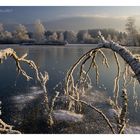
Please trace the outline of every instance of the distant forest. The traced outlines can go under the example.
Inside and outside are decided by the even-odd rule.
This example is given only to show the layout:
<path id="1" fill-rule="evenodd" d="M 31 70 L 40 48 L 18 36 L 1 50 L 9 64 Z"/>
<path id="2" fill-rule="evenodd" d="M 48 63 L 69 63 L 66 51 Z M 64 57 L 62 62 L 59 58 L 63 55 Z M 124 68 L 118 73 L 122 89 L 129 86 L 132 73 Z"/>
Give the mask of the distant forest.
<path id="1" fill-rule="evenodd" d="M 51 31 L 47 29 L 46 30 L 43 24 L 42 24 L 40 20 L 36 21 L 34 24 L 34 31 L 32 32 L 28 31 L 24 24 L 20 24 L 16 27 L 15 31 L 10 32 L 5 30 L 4 27 L 4 26 L 1 22 L 0 25 L 0 44 L 11 44 L 30 43 L 36 43 L 34 42 L 40 43 L 44 43 L 48 41 L 58 41 L 62 42 L 65 41 L 69 43 L 70 44 L 97 44 L 98 42 L 98 31 L 100 30 L 105 38 L 105 39 L 109 41 L 113 40 L 113 41 L 118 43 L 122 45 L 133 46 L 140 46 L 140 34 L 138 31 L 136 26 L 135 25 L 135 19 L 132 17 L 128 17 L 125 27 L 125 31 L 123 32 L 118 31 L 114 29 L 97 29 L 79 30 L 78 32 L 70 31 Z"/>

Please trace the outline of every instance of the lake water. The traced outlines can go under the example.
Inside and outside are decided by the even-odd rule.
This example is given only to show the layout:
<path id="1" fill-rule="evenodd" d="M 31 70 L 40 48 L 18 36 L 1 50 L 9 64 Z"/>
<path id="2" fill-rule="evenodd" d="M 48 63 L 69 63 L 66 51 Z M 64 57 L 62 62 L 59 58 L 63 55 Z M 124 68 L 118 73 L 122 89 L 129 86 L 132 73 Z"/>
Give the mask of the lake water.
<path id="1" fill-rule="evenodd" d="M 38 131 L 44 123 L 40 121 L 40 124 L 36 125 L 33 119 L 37 116 L 41 118 L 41 114 L 43 114 L 43 109 L 39 106 L 41 106 L 40 101 L 43 96 L 43 91 L 39 86 L 37 82 L 32 80 L 28 82 L 26 80 L 23 76 L 18 76 L 15 66 L 15 62 L 9 57 L 4 63 L 0 65 L 0 99 L 2 102 L 2 119 L 11 124 L 16 126 L 16 128 L 21 128 L 21 124 L 24 131 L 24 127 L 27 129 L 23 133 L 42 133 Z M 96 46 L 97 45 L 80 45 L 58 46 L 29 46 L 7 45 L 0 45 L 1 49 L 8 47 L 12 48 L 16 51 L 19 56 L 21 56 L 25 53 L 29 53 L 27 58 L 33 60 L 37 65 L 42 72 L 47 71 L 49 75 L 49 80 L 47 86 L 49 97 L 54 96 L 55 92 L 54 90 L 59 90 L 57 91 L 63 92 L 64 83 L 64 79 L 66 75 L 67 71 L 81 56 L 87 51 Z M 113 52 L 104 50 L 105 53 L 109 61 L 110 68 L 108 69 L 104 66 L 103 66 L 99 57 L 96 59 L 99 64 L 99 69 L 100 75 L 99 79 L 99 83 L 96 87 L 95 80 L 95 72 L 91 71 L 90 75 L 92 78 L 93 85 L 96 90 L 100 91 L 105 93 L 108 97 L 113 95 L 113 86 L 114 78 L 117 72 L 117 68 L 116 64 L 114 60 Z M 139 115 L 140 117 L 140 111 L 139 107 L 136 112 L 135 110 L 133 96 L 133 84 L 131 84 L 128 89 L 129 101 L 129 107 L 128 114 L 130 122 L 139 126 L 140 122 Z M 30 68 L 23 64 L 23 68 L 26 70 L 29 75 L 34 76 Z M 133 48 L 128 48 L 134 53 L 140 53 L 140 48 L 136 48 L 132 47 Z M 139 91 L 140 89 L 138 84 L 136 87 L 136 91 L 138 98 L 138 103 L 140 103 L 140 98 Z M 120 57 L 121 66 L 122 72 L 123 70 L 124 62 Z M 26 125 L 30 123 L 31 128 L 32 126 L 35 129 L 31 130 Z M 54 89 L 57 84 L 59 84 L 58 88 Z"/>

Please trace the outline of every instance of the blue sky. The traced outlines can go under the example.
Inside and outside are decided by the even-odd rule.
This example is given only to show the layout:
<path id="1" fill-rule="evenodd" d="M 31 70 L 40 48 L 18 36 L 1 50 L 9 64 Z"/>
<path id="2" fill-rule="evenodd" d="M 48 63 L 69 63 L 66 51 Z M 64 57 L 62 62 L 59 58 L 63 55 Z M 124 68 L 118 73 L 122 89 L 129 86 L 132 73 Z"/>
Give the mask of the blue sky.
<path id="1" fill-rule="evenodd" d="M 106 7 L 102 6 L 98 7 L 65 7 L 67 6 L 61 7 L 56 7 L 52 6 L 54 7 L 0 7 L 0 22 L 7 22 L 28 23 L 32 23 L 37 19 L 41 19 L 42 21 L 46 21 L 58 19 L 69 17 L 82 16 L 99 16 L 120 17 L 127 16 L 140 15 L 140 7 Z"/>

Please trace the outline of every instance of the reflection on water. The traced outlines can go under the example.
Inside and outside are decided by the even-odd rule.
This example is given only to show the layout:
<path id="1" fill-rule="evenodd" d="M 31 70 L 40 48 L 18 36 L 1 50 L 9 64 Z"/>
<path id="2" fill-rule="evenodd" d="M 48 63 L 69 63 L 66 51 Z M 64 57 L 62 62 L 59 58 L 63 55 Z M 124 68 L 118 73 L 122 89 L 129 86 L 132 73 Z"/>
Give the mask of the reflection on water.
<path id="1" fill-rule="evenodd" d="M 41 127 L 41 122 L 36 124 L 34 121 L 39 120 L 43 120 L 42 118 L 44 111 L 43 100 L 42 98 L 44 95 L 37 82 L 32 80 L 28 82 L 26 80 L 23 76 L 18 76 L 15 68 L 15 64 L 10 58 L 6 61 L 0 65 L 0 76 L 1 78 L 0 83 L 0 87 L 1 91 L 0 94 L 0 98 L 2 101 L 2 118 L 8 122 L 15 125 L 24 127 L 27 122 L 31 122 L 35 132 L 39 132 L 36 130 Z M 8 46 L 14 48 L 18 55 L 21 56 L 26 52 L 29 54 L 27 58 L 34 61 L 37 65 L 41 71 L 48 71 L 50 78 L 48 82 L 48 92 L 50 97 L 54 95 L 56 89 L 63 93 L 64 79 L 67 71 L 74 62 L 83 54 L 95 45 L 72 45 L 67 47 L 59 46 L 15 46 L 11 45 L 13 46 Z M 105 51 L 105 55 L 106 54 L 111 68 L 107 69 L 101 62 L 100 55 L 97 59 L 97 63 L 99 64 L 99 69 L 100 75 L 99 79 L 99 84 L 100 85 L 96 86 L 95 81 L 95 72 L 93 71 L 90 72 L 90 76 L 92 77 L 93 86 L 94 90 L 98 91 L 102 91 L 105 96 L 113 96 L 113 86 L 114 78 L 117 72 L 116 70 L 117 68 L 113 55 L 110 51 Z M 140 124 L 140 118 L 139 120 L 140 112 L 140 108 L 136 113 L 134 108 L 133 93 L 133 84 L 131 84 L 128 91 L 129 99 L 129 118 L 131 123 L 135 123 Z M 32 71 L 28 67 L 23 64 L 23 68 L 26 70 L 29 75 L 34 76 Z M 140 48 L 129 48 L 134 53 L 140 53 Z M 119 57 L 121 64 L 121 74 L 124 68 L 124 64 L 123 60 Z M 136 87 L 136 91 L 139 100 L 140 99 L 140 95 L 138 93 L 140 89 L 138 84 Z M 27 133 L 31 132 L 26 126 Z M 6 46 L 0 46 L 0 48 L 5 48 Z M 122 84 L 123 80 L 121 79 L 120 87 Z M 140 100 L 137 101 L 140 105 Z M 56 85 L 59 83 L 58 87 Z"/>

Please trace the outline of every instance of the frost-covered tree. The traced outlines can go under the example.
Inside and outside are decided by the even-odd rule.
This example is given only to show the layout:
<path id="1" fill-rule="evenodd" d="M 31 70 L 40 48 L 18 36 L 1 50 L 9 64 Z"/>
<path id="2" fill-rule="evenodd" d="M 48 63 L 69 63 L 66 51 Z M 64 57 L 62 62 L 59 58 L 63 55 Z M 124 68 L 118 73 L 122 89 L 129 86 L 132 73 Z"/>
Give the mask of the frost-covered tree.
<path id="1" fill-rule="evenodd" d="M 120 44 L 122 45 L 126 45 L 127 43 L 127 42 L 126 38 L 123 34 L 119 41 Z"/>
<path id="2" fill-rule="evenodd" d="M 5 31 L 4 34 L 5 38 L 12 38 L 12 33 L 8 31 Z"/>
<path id="3" fill-rule="evenodd" d="M 64 36 L 62 32 L 60 34 L 59 32 L 58 39 L 60 41 L 64 41 Z"/>
<path id="4" fill-rule="evenodd" d="M 85 35 L 87 31 L 85 30 L 80 30 L 77 34 L 77 39 L 79 43 L 83 43 L 84 41 L 84 33 Z"/>
<path id="5" fill-rule="evenodd" d="M 89 33 L 88 31 L 83 34 L 83 39 L 84 43 L 94 43 L 95 40 L 94 39 Z"/>
<path id="6" fill-rule="evenodd" d="M 0 23 L 0 33 L 4 31 L 3 25 L 4 24 Z"/>
<path id="7" fill-rule="evenodd" d="M 88 31 L 84 33 L 83 36 L 83 40 L 85 41 L 91 39 L 91 36 L 88 32 Z"/>
<path id="8" fill-rule="evenodd" d="M 45 28 L 43 24 L 42 24 L 40 20 L 37 20 L 34 25 L 34 30 L 35 28 L 34 34 L 34 38 L 35 38 L 37 42 L 41 42 L 45 40 Z"/>
<path id="9" fill-rule="evenodd" d="M 3 38 L 3 32 L 4 30 L 3 25 L 4 24 L 0 23 L 0 38 Z"/>
<path id="10" fill-rule="evenodd" d="M 111 39 L 115 42 L 118 42 L 118 38 L 117 35 L 113 35 L 113 39 Z"/>
<path id="11" fill-rule="evenodd" d="M 9 40 L 11 43 L 12 39 L 12 33 L 8 31 L 5 31 L 3 25 L 4 24 L 0 24 L 0 40 L 2 43 L 6 43 L 7 42 L 8 44 Z"/>
<path id="12" fill-rule="evenodd" d="M 58 40 L 58 36 L 56 32 L 53 33 L 53 34 L 49 36 L 49 41 L 54 41 Z"/>
<path id="13" fill-rule="evenodd" d="M 92 38 L 93 34 L 91 37 L 91 35 L 88 30 L 80 30 L 77 34 L 77 39 L 79 43 L 93 43 L 94 41 L 93 36 Z"/>
<path id="14" fill-rule="evenodd" d="M 110 34 L 108 34 L 107 39 L 107 41 L 111 41 L 112 39 Z"/>
<path id="15" fill-rule="evenodd" d="M 69 43 L 76 43 L 77 41 L 77 36 L 75 32 L 73 31 L 65 31 L 64 34 L 64 40 L 65 40 Z"/>
<path id="16" fill-rule="evenodd" d="M 135 19 L 132 17 L 128 17 L 127 22 L 125 26 L 126 26 L 126 30 L 128 34 L 128 40 L 127 38 L 128 42 L 127 40 L 128 44 L 128 45 L 132 45 L 136 46 L 137 44 L 137 36 L 138 32 L 135 25 Z"/>
<path id="17" fill-rule="evenodd" d="M 24 25 L 20 24 L 17 26 L 15 33 L 14 31 L 14 36 L 15 40 L 20 41 L 25 41 L 29 40 L 29 38 L 28 31 Z"/>

